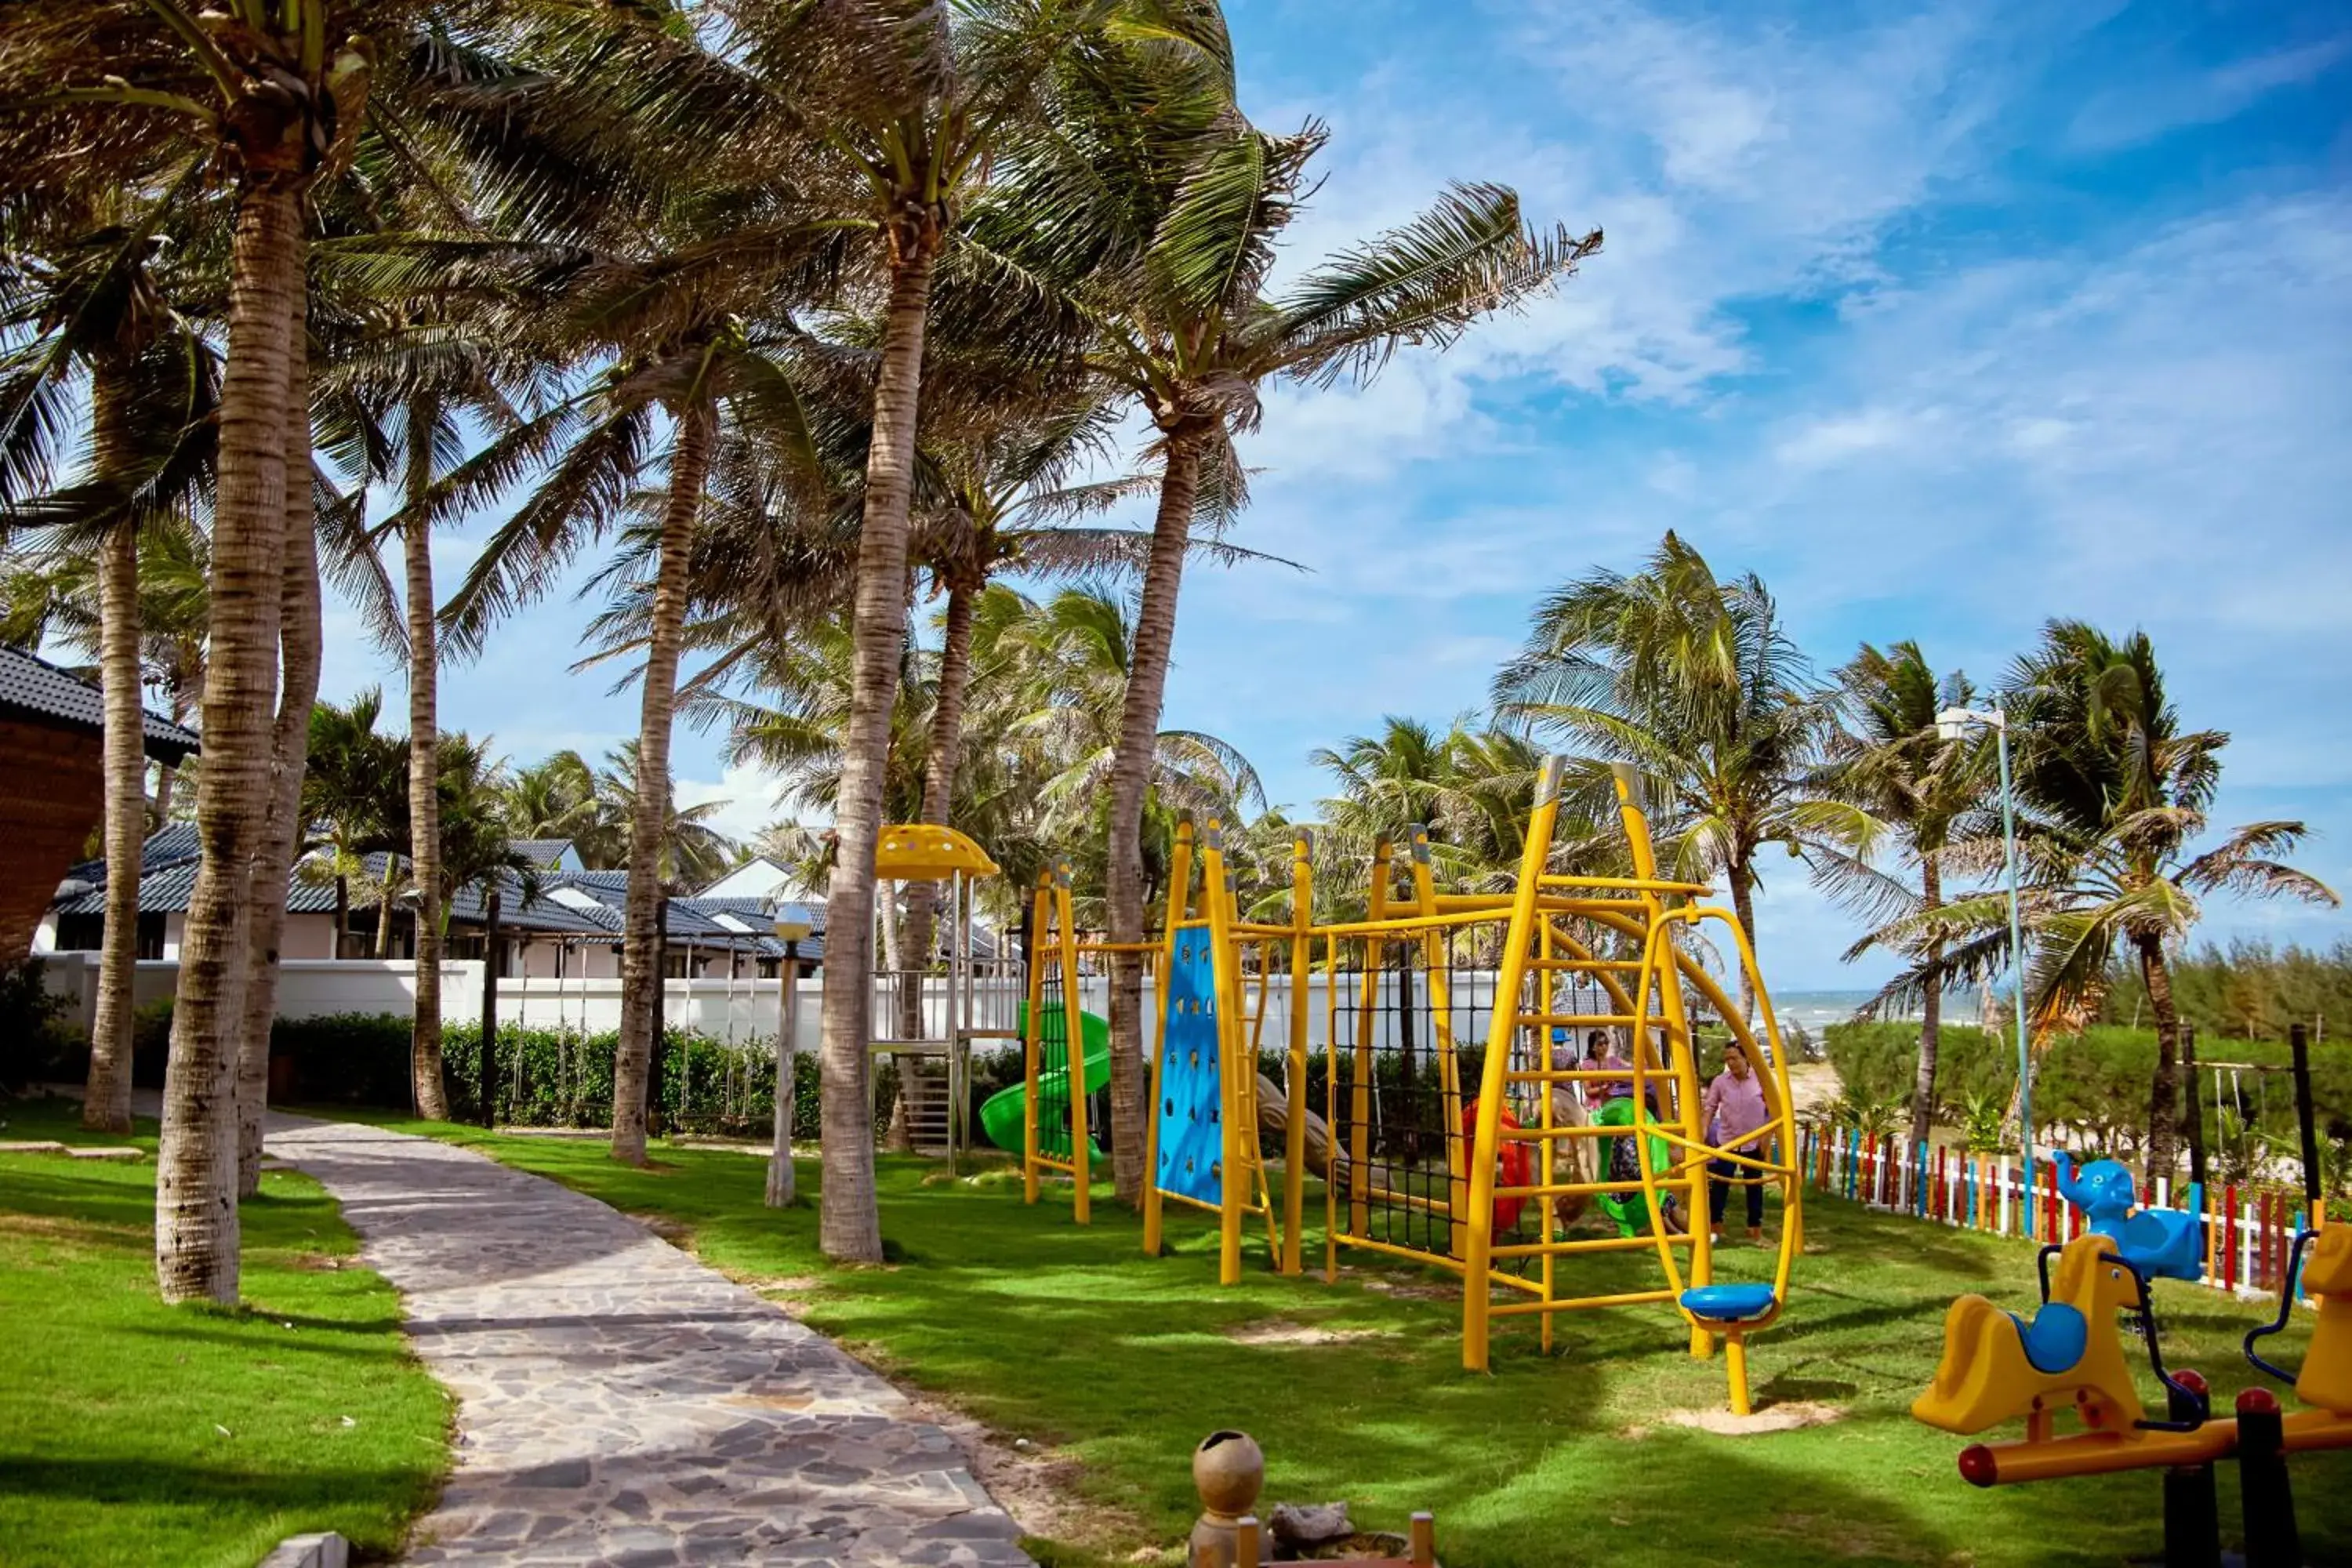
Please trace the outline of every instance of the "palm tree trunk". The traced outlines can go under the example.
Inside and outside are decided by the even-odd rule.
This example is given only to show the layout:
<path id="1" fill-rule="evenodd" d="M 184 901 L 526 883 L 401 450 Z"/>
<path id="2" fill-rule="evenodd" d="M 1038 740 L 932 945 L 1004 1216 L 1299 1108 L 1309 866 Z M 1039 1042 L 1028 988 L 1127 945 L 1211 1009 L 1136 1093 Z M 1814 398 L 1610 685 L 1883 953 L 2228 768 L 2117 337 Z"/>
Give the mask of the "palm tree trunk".
<path id="1" fill-rule="evenodd" d="M 430 395 L 413 396 L 406 413 L 405 502 L 410 520 L 404 532 L 409 680 L 411 860 L 417 897 L 412 1047 L 413 1091 L 419 1114 L 431 1121 L 446 1121 L 449 1111 L 443 1078 L 441 979 L 442 931 L 440 917 L 441 837 L 437 791 L 437 654 L 435 622 L 436 601 L 425 507 L 432 474 L 433 434 L 439 416 Z"/>
<path id="2" fill-rule="evenodd" d="M 351 933 L 350 929 L 349 877 L 339 869 L 334 879 L 335 908 L 333 916 L 335 945 L 333 957 L 338 960 L 343 959 Z M 339 865 L 343 856 L 339 846 L 336 850 Z"/>
<path id="3" fill-rule="evenodd" d="M 1756 928 L 1753 909 L 1753 873 L 1748 861 L 1744 858 L 1729 867 L 1727 876 L 1736 916 L 1753 952 L 1756 945 Z M 1752 982 L 1743 964 L 1739 969 L 1738 994 L 1743 1022 L 1753 1019 L 1756 1013 Z"/>
<path id="4" fill-rule="evenodd" d="M 299 314 L 289 357 L 285 505 L 280 622 L 281 692 L 272 732 L 269 818 L 251 872 L 249 964 L 237 1051 L 237 1189 L 240 1198 L 257 1193 L 268 1095 L 268 1074 L 289 875 L 302 833 L 300 795 L 307 762 L 310 721 L 320 682 L 322 629 L 312 496 L 306 318 Z"/>
<path id="5" fill-rule="evenodd" d="M 614 1073 L 611 1152 L 614 1158 L 633 1164 L 645 1163 L 647 1126 L 646 1100 L 656 1024 L 664 983 L 660 969 L 660 857 L 668 818 L 669 755 L 677 669 L 688 604 L 688 560 L 709 464 L 713 415 L 709 404 L 698 401 L 677 415 L 661 538 L 643 690 L 630 842 L 624 938 L 622 1026 Z"/>
<path id="6" fill-rule="evenodd" d="M 1939 968 L 1946 946 L 1942 937 L 1931 938 L 1926 953 L 1934 977 L 1923 998 L 1923 1015 L 1911 1121 L 1911 1142 L 1924 1144 L 1932 1131 L 1936 1100 L 1936 1082 L 1940 1044 L 1940 1015 L 1942 983 Z M 1932 913 L 1941 907 L 1939 868 L 1931 854 L 1922 859 L 1922 913 Z"/>
<path id="7" fill-rule="evenodd" d="M 242 1012 L 250 869 L 267 825 L 281 592 L 288 366 L 305 238 L 296 182 L 265 172 L 249 174 L 238 197 L 232 259 L 227 357 L 220 408 L 209 622 L 210 668 L 202 710 L 205 752 L 198 789 L 198 823 L 204 851 L 186 918 L 157 1163 L 155 1244 L 159 1286 L 164 1300 L 236 1300 L 239 1279 L 232 1044 Z"/>
<path id="8" fill-rule="evenodd" d="M 2151 1086 L 2146 1175 L 2148 1191 L 2157 1180 L 2174 1176 L 2177 1161 L 2179 1021 L 2160 937 L 2146 936 L 2136 940 L 2158 1040 L 2157 1062 Z"/>
<path id="9" fill-rule="evenodd" d="M 1145 886 L 1140 838 L 1143 813 L 1153 767 L 1183 567 L 1197 495 L 1203 434 L 1181 429 L 1168 434 L 1162 485 L 1143 585 L 1111 776 L 1108 885 L 1109 941 L 1129 945 L 1143 941 Z M 1109 1000 L 1112 1165 L 1117 1196 L 1131 1205 L 1141 1202 L 1144 1175 L 1144 1022 L 1141 998 L 1142 962 L 1136 952 L 1114 952 Z"/>
<path id="10" fill-rule="evenodd" d="M 373 936 L 373 955 L 377 960 L 388 960 L 391 954 L 392 918 L 399 875 L 396 855 L 387 851 L 387 864 L 378 889 L 378 921 Z"/>
<path id="11" fill-rule="evenodd" d="M 950 578 L 921 809 L 921 821 L 945 826 L 950 822 L 953 784 L 960 760 L 961 722 L 970 684 L 975 590 L 960 574 Z M 936 951 L 936 918 L 940 884 L 918 882 L 908 889 L 902 950 L 910 969 L 928 970 L 929 956 Z M 922 1032 L 922 990 L 919 982 L 902 987 L 899 1033 L 907 1038 Z M 893 1120 L 892 1146 L 912 1148 L 908 1080 L 902 1074 Z M 954 998 L 948 1005 L 952 1021 Z"/>
<path id="12" fill-rule="evenodd" d="M 875 397 L 854 605 L 852 690 L 835 814 L 836 858 L 828 889 L 827 945 L 821 996 L 821 1249 L 835 1260 L 879 1263 L 883 1257 L 874 1181 L 869 1038 L 876 852 L 904 641 L 908 529 L 928 305 L 939 237 L 926 218 L 894 226 L 891 286 Z"/>
<path id="13" fill-rule="evenodd" d="M 105 854 L 108 868 L 100 973 L 82 1121 L 85 1128 L 120 1133 L 131 1131 L 133 988 L 142 865 L 146 826 L 144 722 L 141 679 L 137 529 L 127 515 L 113 523 L 98 556 L 101 681 L 104 700 Z M 102 476 L 118 472 L 126 455 L 124 366 L 104 359 L 93 367 L 91 392 L 93 466 Z"/>

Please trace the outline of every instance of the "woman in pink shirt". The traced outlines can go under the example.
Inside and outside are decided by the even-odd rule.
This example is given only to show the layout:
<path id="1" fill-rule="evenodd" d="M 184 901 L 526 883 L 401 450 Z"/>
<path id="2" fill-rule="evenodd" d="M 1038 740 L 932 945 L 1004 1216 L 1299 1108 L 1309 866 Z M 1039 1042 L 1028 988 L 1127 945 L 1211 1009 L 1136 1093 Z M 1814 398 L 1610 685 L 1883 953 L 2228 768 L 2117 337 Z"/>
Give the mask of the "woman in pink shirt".
<path id="1" fill-rule="evenodd" d="M 1702 1111 L 1709 1142 L 1718 1148 L 1753 1156 L 1759 1152 L 1764 1139 L 1741 1136 L 1765 1127 L 1771 1120 L 1761 1087 L 1744 1052 L 1735 1047 L 1726 1048 L 1726 1069 L 1709 1084 L 1703 1100 Z M 1718 1242 L 1732 1179 L 1754 1178 L 1759 1173 L 1724 1158 L 1709 1162 L 1709 1193 L 1713 1239 Z M 1752 1181 L 1744 1187 L 1748 1239 L 1760 1242 L 1763 1213 L 1763 1188 L 1760 1181 Z"/>

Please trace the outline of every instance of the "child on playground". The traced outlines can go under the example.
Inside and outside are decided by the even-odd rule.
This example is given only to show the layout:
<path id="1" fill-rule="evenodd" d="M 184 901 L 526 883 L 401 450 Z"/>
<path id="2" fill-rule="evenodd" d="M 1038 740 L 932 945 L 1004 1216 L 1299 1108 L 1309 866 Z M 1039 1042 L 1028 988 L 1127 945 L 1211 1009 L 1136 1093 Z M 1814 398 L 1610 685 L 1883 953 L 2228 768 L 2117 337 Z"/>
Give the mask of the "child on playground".
<path id="1" fill-rule="evenodd" d="M 1591 1079 L 1591 1102 L 1601 1109 L 1619 1100 L 1630 1100 L 1634 1094 L 1633 1065 L 1630 1058 L 1618 1051 L 1610 1032 L 1597 1027 L 1588 1034 L 1586 1068 L 1622 1071 L 1625 1077 Z M 1607 1179 L 1614 1184 L 1638 1182 L 1641 1178 L 1638 1152 L 1631 1136 L 1615 1136 L 1603 1141 L 1609 1145 Z M 1679 1214 L 1674 1194 L 1662 1194 L 1659 1205 L 1664 1226 L 1670 1234 L 1682 1234 L 1687 1229 Z M 1654 1089 L 1649 1109 L 1654 1111 Z"/>
<path id="2" fill-rule="evenodd" d="M 1735 1144 L 1734 1141 L 1768 1124 L 1770 1120 L 1763 1091 L 1744 1051 L 1734 1047 L 1725 1049 L 1725 1069 L 1707 1086 L 1702 1104 L 1702 1119 L 1707 1129 L 1707 1141 L 1715 1147 L 1749 1155 L 1757 1154 L 1763 1139 L 1751 1137 Z M 1758 1173 L 1726 1158 L 1709 1161 L 1712 1239 L 1719 1243 L 1731 1180 L 1753 1177 Z M 1762 1183 L 1751 1180 L 1743 1188 L 1749 1240 L 1761 1241 L 1763 1211 Z"/>

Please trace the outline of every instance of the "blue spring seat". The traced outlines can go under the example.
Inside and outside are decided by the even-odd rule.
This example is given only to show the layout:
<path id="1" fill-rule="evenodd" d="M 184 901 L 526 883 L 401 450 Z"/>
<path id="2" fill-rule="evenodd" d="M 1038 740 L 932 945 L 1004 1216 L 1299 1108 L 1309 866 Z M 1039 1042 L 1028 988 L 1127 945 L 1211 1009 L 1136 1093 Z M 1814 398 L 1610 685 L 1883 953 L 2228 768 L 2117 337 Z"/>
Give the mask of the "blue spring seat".
<path id="1" fill-rule="evenodd" d="M 1772 1286 L 1768 1283 L 1729 1283 L 1691 1288 L 1683 1291 L 1678 1300 L 1683 1309 L 1694 1316 L 1713 1321 L 1739 1322 L 1762 1317 L 1774 1307 L 1776 1299 Z"/>

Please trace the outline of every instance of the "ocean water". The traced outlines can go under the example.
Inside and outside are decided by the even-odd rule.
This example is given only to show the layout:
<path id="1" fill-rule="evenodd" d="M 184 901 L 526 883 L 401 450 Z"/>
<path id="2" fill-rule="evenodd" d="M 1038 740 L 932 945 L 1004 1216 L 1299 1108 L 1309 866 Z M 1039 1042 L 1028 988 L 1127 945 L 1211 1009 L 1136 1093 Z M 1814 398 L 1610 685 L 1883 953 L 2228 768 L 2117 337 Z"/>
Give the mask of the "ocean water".
<path id="1" fill-rule="evenodd" d="M 1848 1021 L 1875 993 L 1866 990 L 1774 992 L 1770 999 L 1782 1026 L 1800 1026 L 1817 1038 L 1829 1025 Z M 1955 1024 L 1974 1024 L 1979 1013 L 1978 995 L 1972 992 L 1947 994 L 1942 1004 L 1942 1018 Z M 1880 1016 L 1888 1019 L 1917 1017 L 1916 1008 L 1885 1012 Z"/>

